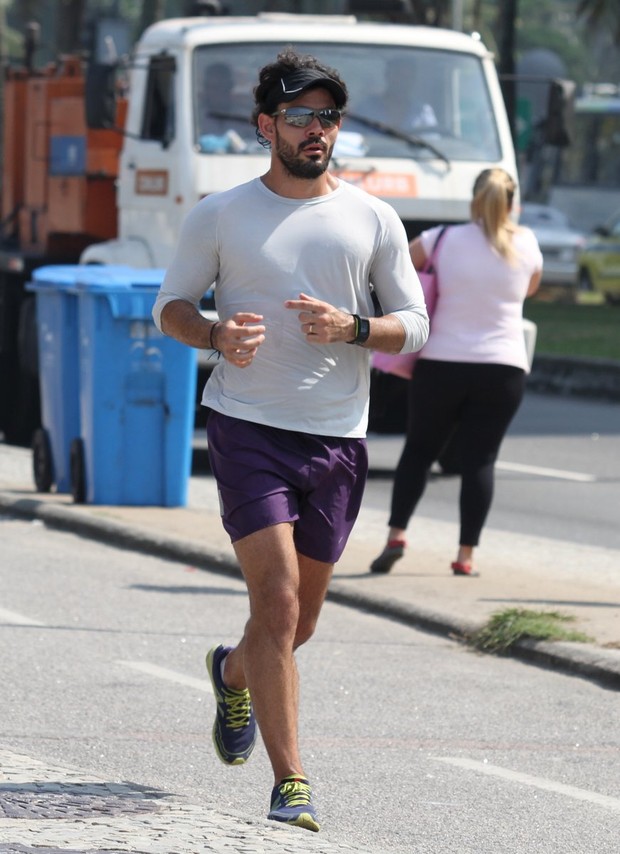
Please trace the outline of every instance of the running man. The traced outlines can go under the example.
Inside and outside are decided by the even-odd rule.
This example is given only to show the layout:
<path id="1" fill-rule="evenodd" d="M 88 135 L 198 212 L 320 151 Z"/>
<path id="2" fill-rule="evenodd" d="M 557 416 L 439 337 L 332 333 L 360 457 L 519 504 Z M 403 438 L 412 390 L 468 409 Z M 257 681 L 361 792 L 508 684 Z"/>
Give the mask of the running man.
<path id="1" fill-rule="evenodd" d="M 319 831 L 319 824 L 298 744 L 299 688 L 294 651 L 314 633 L 335 563 L 339 560 L 359 511 L 367 472 L 366 432 L 369 396 L 369 358 L 371 349 L 392 353 L 418 350 L 428 338 L 428 320 L 419 281 L 411 263 L 405 229 L 391 206 L 336 178 L 327 171 L 347 100 L 347 87 L 336 71 L 289 48 L 260 71 L 252 120 L 260 141 L 270 150 L 270 167 L 262 177 L 200 201 L 187 218 L 153 312 L 161 331 L 195 348 L 216 349 L 221 355 L 204 390 L 202 403 L 209 408 L 207 431 L 211 467 L 218 486 L 224 528 L 229 534 L 248 589 L 250 614 L 241 641 L 234 647 L 220 645 L 208 652 L 207 665 L 218 704 L 212 739 L 220 759 L 230 765 L 242 765 L 252 754 L 258 726 L 274 772 L 269 819 Z M 198 311 L 199 299 L 214 281 L 219 321 L 209 322 Z M 382 306 L 382 316 L 374 317 L 372 288 Z"/>

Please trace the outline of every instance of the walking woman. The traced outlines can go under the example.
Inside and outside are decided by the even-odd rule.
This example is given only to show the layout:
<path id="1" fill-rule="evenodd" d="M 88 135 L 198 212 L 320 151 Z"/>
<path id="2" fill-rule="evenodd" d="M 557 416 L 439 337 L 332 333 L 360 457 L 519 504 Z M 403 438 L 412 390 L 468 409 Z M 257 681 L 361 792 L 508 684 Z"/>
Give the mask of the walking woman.
<path id="1" fill-rule="evenodd" d="M 484 169 L 474 184 L 470 222 L 450 227 L 444 234 L 436 262 L 439 296 L 428 341 L 422 350 L 409 385 L 409 422 L 405 445 L 395 473 L 387 545 L 371 565 L 371 572 L 386 574 L 405 552 L 407 526 L 425 490 L 430 468 L 457 429 L 461 480 L 460 499 L 460 534 L 458 550 L 450 569 L 458 576 L 476 576 L 473 557 L 492 502 L 494 485 L 494 468 L 502 440 L 523 398 L 528 363 L 522 321 L 523 300 L 537 291 L 542 273 L 542 256 L 533 231 L 516 225 L 510 217 L 516 184 L 503 169 Z M 414 267 L 421 269 L 439 234 L 439 227 L 424 232 L 409 245 Z"/>

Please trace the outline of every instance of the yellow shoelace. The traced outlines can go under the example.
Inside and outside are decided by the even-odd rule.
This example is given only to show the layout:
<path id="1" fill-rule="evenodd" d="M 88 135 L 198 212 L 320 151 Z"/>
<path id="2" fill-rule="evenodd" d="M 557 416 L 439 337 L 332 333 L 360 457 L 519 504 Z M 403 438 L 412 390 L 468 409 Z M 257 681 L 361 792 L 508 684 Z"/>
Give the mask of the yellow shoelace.
<path id="1" fill-rule="evenodd" d="M 280 794 L 286 806 L 300 806 L 309 804 L 311 801 L 311 790 L 308 784 L 298 781 L 289 781 L 281 784 L 278 788 Z"/>
<path id="2" fill-rule="evenodd" d="M 249 692 L 247 689 L 241 692 L 234 692 L 227 689 L 224 693 L 224 699 L 226 706 L 226 722 L 229 727 L 233 729 L 238 729 L 248 725 L 251 713 L 251 701 Z"/>

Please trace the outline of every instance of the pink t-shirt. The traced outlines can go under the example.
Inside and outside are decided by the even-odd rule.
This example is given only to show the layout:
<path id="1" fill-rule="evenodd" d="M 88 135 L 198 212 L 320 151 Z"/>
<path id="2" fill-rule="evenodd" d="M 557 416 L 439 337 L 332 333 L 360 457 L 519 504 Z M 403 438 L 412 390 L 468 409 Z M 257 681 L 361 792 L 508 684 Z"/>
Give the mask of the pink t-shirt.
<path id="1" fill-rule="evenodd" d="M 518 260 L 512 265 L 503 259 L 487 240 L 481 227 L 476 223 L 470 223 L 449 227 L 442 239 L 436 260 L 439 297 L 432 321 L 429 339 L 421 352 L 422 358 L 446 361 L 505 364 L 529 370 L 522 321 L 523 304 L 532 275 L 542 269 L 542 255 L 533 231 L 521 226 L 512 237 Z M 436 227 L 421 234 L 421 243 L 428 258 L 440 229 Z"/>

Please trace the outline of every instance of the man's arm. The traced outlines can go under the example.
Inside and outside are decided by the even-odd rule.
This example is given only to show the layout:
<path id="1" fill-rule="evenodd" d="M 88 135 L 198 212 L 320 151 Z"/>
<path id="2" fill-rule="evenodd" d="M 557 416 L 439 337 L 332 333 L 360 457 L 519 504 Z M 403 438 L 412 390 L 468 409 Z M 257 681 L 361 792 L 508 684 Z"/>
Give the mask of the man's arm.
<path id="1" fill-rule="evenodd" d="M 298 300 L 286 300 L 285 307 L 299 312 L 298 316 L 302 332 L 310 344 L 354 343 L 359 330 L 360 321 L 352 314 L 347 313 L 326 302 L 311 297 L 302 293 Z M 406 335 L 403 325 L 395 314 L 382 317 L 364 318 L 369 323 L 368 336 L 360 346 L 388 353 L 399 353 L 405 343 Z"/>
<path id="2" fill-rule="evenodd" d="M 370 334 L 366 343 L 362 346 L 385 353 L 392 354 L 400 353 L 406 341 L 406 334 L 403 325 L 396 315 L 387 315 L 382 317 L 376 317 L 370 318 Z"/>
<path id="3" fill-rule="evenodd" d="M 209 349 L 216 344 L 212 340 L 213 329 L 215 322 L 207 320 L 194 305 L 182 299 L 178 299 L 167 303 L 163 306 L 160 317 L 161 331 L 165 334 L 191 347 L 198 349 Z"/>
<path id="4" fill-rule="evenodd" d="M 263 316 L 247 312 L 238 312 L 230 320 L 213 322 L 204 318 L 194 305 L 179 298 L 163 305 L 160 318 L 161 331 L 187 345 L 199 349 L 217 349 L 225 359 L 238 367 L 247 367 L 252 361 L 258 348 L 265 338 L 265 328 L 260 322 Z"/>

